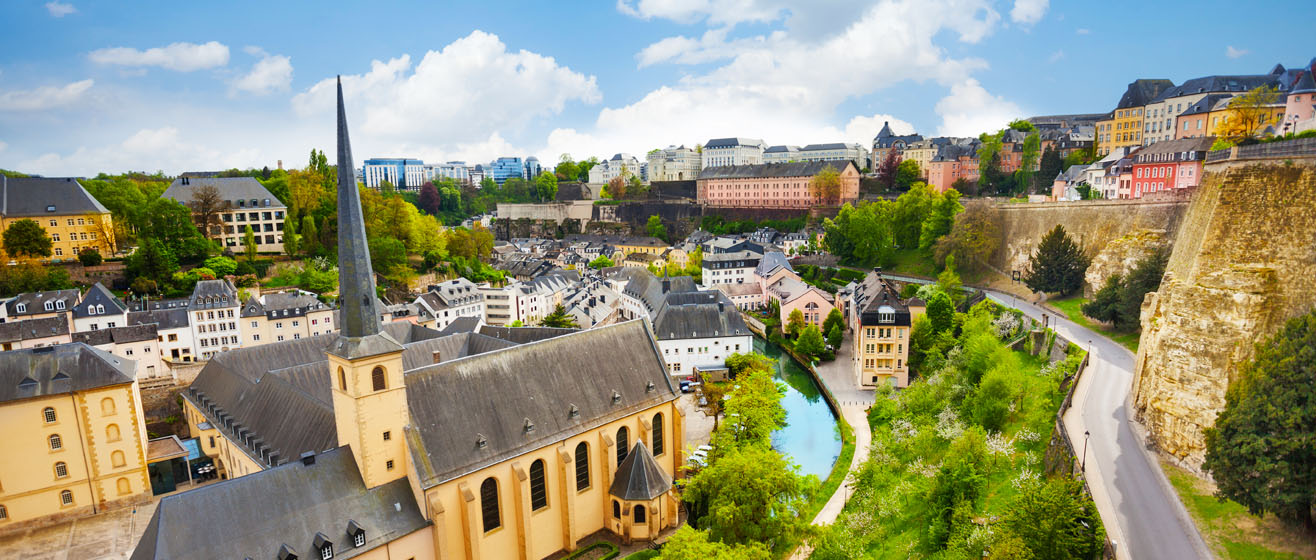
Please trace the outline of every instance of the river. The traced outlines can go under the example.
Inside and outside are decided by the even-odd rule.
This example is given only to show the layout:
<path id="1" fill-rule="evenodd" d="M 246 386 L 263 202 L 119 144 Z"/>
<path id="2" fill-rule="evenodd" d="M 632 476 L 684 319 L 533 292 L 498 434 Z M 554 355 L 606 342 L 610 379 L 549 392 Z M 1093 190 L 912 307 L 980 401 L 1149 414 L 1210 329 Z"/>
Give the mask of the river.
<path id="1" fill-rule="evenodd" d="M 801 474 L 815 475 L 822 481 L 829 475 L 842 447 L 835 416 L 823 396 L 819 387 L 810 374 L 777 346 L 755 336 L 754 349 L 776 362 L 776 378 L 784 383 L 787 389 L 782 401 L 787 414 L 787 426 L 776 431 L 772 436 L 773 447 L 787 456 L 800 467 Z"/>

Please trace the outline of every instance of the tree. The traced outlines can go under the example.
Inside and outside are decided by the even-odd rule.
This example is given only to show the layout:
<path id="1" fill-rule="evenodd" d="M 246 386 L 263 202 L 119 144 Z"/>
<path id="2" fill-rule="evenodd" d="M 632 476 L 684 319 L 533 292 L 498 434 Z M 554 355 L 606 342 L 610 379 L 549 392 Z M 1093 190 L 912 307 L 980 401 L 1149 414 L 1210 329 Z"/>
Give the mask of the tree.
<path id="1" fill-rule="evenodd" d="M 139 240 L 143 237 L 150 237 L 165 243 L 175 258 L 187 262 L 194 262 L 204 259 L 211 250 L 211 244 L 198 230 L 194 222 L 191 209 L 169 198 L 156 198 L 146 209 L 143 227 L 138 233 Z"/>
<path id="2" fill-rule="evenodd" d="M 1019 539 L 1035 558 L 1100 558 L 1105 545 L 1105 531 L 1093 501 L 1083 493 L 1082 482 L 1064 477 L 1028 483 L 1002 516 L 1001 525 L 1008 534 Z"/>
<path id="3" fill-rule="evenodd" d="M 916 160 L 908 159 L 900 162 L 897 169 L 895 180 L 895 188 L 899 190 L 907 190 L 916 182 L 922 178 L 922 172 Z"/>
<path id="4" fill-rule="evenodd" d="M 543 171 L 535 179 L 536 192 L 540 202 L 552 202 L 555 198 L 558 188 L 558 180 L 555 174 L 547 171 Z"/>
<path id="5" fill-rule="evenodd" d="M 795 344 L 795 348 L 796 352 L 806 357 L 816 359 L 822 354 L 825 349 L 823 336 L 817 326 L 812 324 L 803 328 L 800 332 L 798 339 Z"/>
<path id="6" fill-rule="evenodd" d="M 589 261 L 588 266 L 594 269 L 599 269 L 613 267 L 614 265 L 613 261 L 605 255 L 601 255 L 590 262 Z"/>
<path id="7" fill-rule="evenodd" d="M 825 205 L 835 205 L 839 203 L 841 192 L 841 180 L 839 172 L 836 168 L 829 164 L 812 177 L 809 184 L 810 194 Z"/>
<path id="8" fill-rule="evenodd" d="M 1035 172 L 1034 168 L 1038 163 L 1040 143 L 1040 136 L 1035 132 L 1031 132 L 1026 136 L 1022 146 L 1020 166 L 1015 175 L 1014 187 L 1025 192 L 1032 188 Z M 1044 179 L 1049 182 L 1054 176 Z"/>
<path id="9" fill-rule="evenodd" d="M 954 309 L 953 304 L 949 296 L 943 292 L 939 291 L 927 301 L 926 313 L 931 323 L 931 326 L 934 333 L 941 333 L 950 331 L 953 324 Z"/>
<path id="10" fill-rule="evenodd" d="M 897 173 L 900 162 L 900 155 L 897 149 L 893 147 L 888 150 L 884 159 L 877 169 L 877 180 L 882 187 L 884 191 L 890 191 L 894 189 L 896 182 Z"/>
<path id="11" fill-rule="evenodd" d="M 930 551 L 939 551 L 945 548 L 950 536 L 958 528 L 972 522 L 972 512 L 982 492 L 986 476 L 978 470 L 986 455 L 985 437 L 980 427 L 973 426 L 963 432 L 951 445 L 930 485 L 925 501 L 928 513 L 931 517 L 927 522 L 927 531 L 924 545 Z"/>
<path id="12" fill-rule="evenodd" d="M 221 277 L 235 274 L 238 266 L 236 261 L 228 257 L 222 256 L 217 256 L 207 259 L 204 263 L 204 267 L 213 271 L 219 277 Z"/>
<path id="13" fill-rule="evenodd" d="M 96 266 L 101 264 L 103 260 L 101 255 L 98 249 L 92 247 L 88 247 L 81 250 L 78 255 L 79 260 L 83 266 Z"/>
<path id="14" fill-rule="evenodd" d="M 202 236 L 209 239 L 223 227 L 220 218 L 220 214 L 229 209 L 231 205 L 228 200 L 224 199 L 218 188 L 212 184 L 204 184 L 193 189 L 192 195 L 187 205 L 191 210 Z"/>
<path id="15" fill-rule="evenodd" d="M 104 215 L 97 212 L 88 212 L 85 216 L 87 227 L 92 234 L 94 239 L 98 238 L 112 255 L 118 251 L 118 245 L 120 237 L 117 230 L 119 226 L 113 223 L 113 217 Z"/>
<path id="16" fill-rule="evenodd" d="M 284 223 L 283 240 L 284 252 L 288 257 L 293 258 L 298 255 L 301 237 L 296 231 L 297 222 L 291 213 L 286 213 Z"/>
<path id="17" fill-rule="evenodd" d="M 313 216 L 308 215 L 303 217 L 301 231 L 301 249 L 308 255 L 313 255 L 319 250 L 320 246 L 319 232 Z"/>
<path id="18" fill-rule="evenodd" d="M 1066 232 L 1062 225 L 1057 224 L 1051 231 L 1044 235 L 1038 246 L 1030 258 L 1024 277 L 1025 284 L 1034 292 L 1057 292 L 1063 295 L 1071 294 L 1081 288 L 1084 280 L 1084 274 L 1090 261 L 1081 248 Z"/>
<path id="19" fill-rule="evenodd" d="M 1243 139 L 1256 138 L 1266 123 L 1268 116 L 1276 111 L 1276 105 L 1281 105 L 1280 93 L 1273 85 L 1262 85 L 1230 100 L 1226 118 L 1220 129 L 1220 136 L 1235 143 Z M 1283 113 L 1281 106 L 1278 113 Z"/>
<path id="20" fill-rule="evenodd" d="M 1029 121 L 1025 119 L 1016 119 L 1007 126 L 1011 129 L 1027 133 L 1035 132 L 1036 130 L 1035 126 Z"/>
<path id="21" fill-rule="evenodd" d="M 604 187 L 602 194 L 603 197 L 618 200 L 624 199 L 627 192 L 627 181 L 620 175 L 610 180 Z"/>
<path id="22" fill-rule="evenodd" d="M 976 205 L 954 217 L 954 224 L 949 233 L 936 241 L 934 255 L 936 261 L 940 263 L 948 262 L 952 257 L 955 262 L 966 264 L 969 270 L 978 270 L 982 268 L 999 245 L 999 227 L 989 214 L 988 210 L 980 205 Z"/>
<path id="23" fill-rule="evenodd" d="M 648 235 L 662 240 L 667 242 L 667 232 L 666 228 L 662 223 L 660 217 L 657 215 L 651 215 L 648 219 L 646 229 Z"/>
<path id="24" fill-rule="evenodd" d="M 387 274 L 397 266 L 405 266 L 407 259 L 406 247 L 403 242 L 395 238 L 379 235 L 367 239 L 372 266 L 378 274 Z"/>
<path id="25" fill-rule="evenodd" d="M 571 158 L 570 154 L 565 153 L 560 156 L 560 160 L 554 171 L 558 179 L 562 181 L 575 181 L 579 180 L 580 172 L 580 168 Z"/>
<path id="26" fill-rule="evenodd" d="M 248 262 L 253 262 L 256 258 L 258 250 L 258 246 L 254 232 L 251 226 L 247 225 L 245 228 L 243 243 L 245 254 Z"/>
<path id="27" fill-rule="evenodd" d="M 827 331 L 826 342 L 830 347 L 839 349 L 843 341 L 843 328 L 839 325 L 835 325 Z"/>
<path id="28" fill-rule="evenodd" d="M 562 305 L 558 303 L 553 311 L 542 319 L 540 324 L 545 327 L 564 328 L 580 328 L 574 318 L 567 314 Z"/>
<path id="29" fill-rule="evenodd" d="M 788 316 L 786 330 L 789 335 L 793 337 L 798 337 L 805 326 L 805 320 L 802 311 L 797 308 L 791 311 Z"/>
<path id="30" fill-rule="evenodd" d="M 955 268 L 955 259 L 954 255 L 947 255 L 945 261 L 945 269 L 938 275 L 936 284 L 943 292 L 949 295 L 954 303 L 958 304 L 963 298 L 962 282 Z"/>
<path id="31" fill-rule="evenodd" d="M 892 207 L 892 228 L 896 244 L 903 249 L 914 248 L 918 247 L 923 224 L 931 213 L 934 205 L 942 197 L 924 182 L 917 182 L 910 186 L 909 190 L 898 197 Z"/>
<path id="32" fill-rule="evenodd" d="M 440 210 L 440 195 L 437 189 L 433 183 L 428 181 L 421 186 L 418 198 L 418 208 L 432 215 L 437 215 Z"/>
<path id="33" fill-rule="evenodd" d="M 935 199 L 930 212 L 922 225 L 919 240 L 919 247 L 924 250 L 931 250 L 939 239 L 950 232 L 955 222 L 955 216 L 964 210 L 964 206 L 959 202 L 960 194 L 952 189 L 943 193 L 939 199 Z"/>
<path id="34" fill-rule="evenodd" d="M 762 543 L 752 542 L 736 545 L 729 545 L 709 538 L 708 531 L 702 531 L 684 524 L 674 532 L 662 547 L 659 559 L 664 560 L 770 560 L 772 556 L 771 551 Z"/>
<path id="35" fill-rule="evenodd" d="M 834 328 L 839 327 L 843 330 L 845 329 L 845 324 L 843 315 L 838 309 L 832 308 L 824 320 L 822 327 L 822 330 L 830 335 L 830 334 Z"/>
<path id="36" fill-rule="evenodd" d="M 3 232 L 3 244 L 5 252 L 12 258 L 27 257 L 35 258 L 48 257 L 52 255 L 53 242 L 44 229 L 39 223 L 31 219 L 22 219 L 14 222 Z"/>
<path id="37" fill-rule="evenodd" d="M 129 289 L 135 294 L 140 295 L 148 295 L 155 294 L 158 290 L 157 284 L 156 282 L 145 277 L 137 277 L 131 284 Z"/>
<path id="38" fill-rule="evenodd" d="M 992 432 L 1000 431 L 1008 418 L 1011 406 L 1018 394 L 1022 381 L 1009 369 L 998 366 L 990 369 L 981 378 L 970 399 L 970 408 L 973 420 L 982 427 Z"/>
<path id="39" fill-rule="evenodd" d="M 706 513 L 699 518 L 699 526 L 707 528 L 710 538 L 730 544 L 788 542 L 803 529 L 805 521 L 798 517 L 803 507 L 803 485 L 793 465 L 768 445 L 733 445 L 724 451 L 705 468 L 690 478 L 684 496 L 687 501 L 701 504 Z M 727 421 L 720 429 L 727 429 L 731 424 Z"/>
<path id="40" fill-rule="evenodd" d="M 1057 176 L 1064 171 L 1063 162 L 1058 151 L 1049 146 L 1042 153 L 1036 184 L 1035 192 L 1038 194 L 1050 194 L 1052 184 Z"/>
<path id="41" fill-rule="evenodd" d="M 137 249 L 125 260 L 125 275 L 130 278 L 145 278 L 154 282 L 158 285 L 166 284 L 178 268 L 174 255 L 162 242 L 153 238 L 145 238 Z"/>
<path id="42" fill-rule="evenodd" d="M 1123 283 L 1121 275 L 1114 274 L 1107 278 L 1106 282 L 1094 295 L 1093 299 L 1081 305 L 1081 312 L 1086 316 L 1096 320 L 1113 324 L 1118 323 L 1117 319 L 1119 311 L 1120 295 L 1123 290 Z"/>
<path id="43" fill-rule="evenodd" d="M 1206 430 L 1206 456 L 1203 466 L 1216 480 L 1219 497 L 1231 499 L 1245 506 L 1254 515 L 1273 513 L 1283 520 L 1300 524 L 1309 532 L 1314 529 L 1313 510 L 1316 506 L 1316 432 L 1310 428 L 1316 424 L 1316 402 L 1311 389 L 1316 386 L 1316 311 L 1291 319 L 1272 337 L 1256 345 L 1252 359 L 1240 365 L 1239 377 L 1227 389 L 1225 406 L 1216 419 L 1214 426 Z"/>
<path id="44" fill-rule="evenodd" d="M 1123 279 L 1116 318 L 1116 327 L 1127 330 L 1137 330 L 1140 325 L 1141 308 L 1146 293 L 1158 290 L 1168 262 L 1168 250 L 1159 249 L 1141 259 Z"/>

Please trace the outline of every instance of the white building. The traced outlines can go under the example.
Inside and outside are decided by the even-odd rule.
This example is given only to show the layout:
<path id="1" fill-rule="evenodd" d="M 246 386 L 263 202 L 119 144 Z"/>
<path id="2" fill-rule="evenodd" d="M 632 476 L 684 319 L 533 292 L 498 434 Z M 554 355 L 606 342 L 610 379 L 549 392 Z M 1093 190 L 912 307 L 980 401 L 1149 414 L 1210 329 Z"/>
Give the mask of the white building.
<path id="1" fill-rule="evenodd" d="M 607 280 L 615 293 L 620 294 L 619 320 L 646 317 L 653 325 L 655 337 L 670 374 L 674 376 L 691 376 L 702 370 L 725 368 L 725 359 L 732 354 L 753 352 L 753 336 L 734 304 L 719 291 L 699 291 L 691 277 L 657 278 L 644 269 L 622 268 Z"/>
<path id="2" fill-rule="evenodd" d="M 251 177 L 211 178 L 181 177 L 175 180 L 161 196 L 187 205 L 192 201 L 197 190 L 206 187 L 215 187 L 224 205 L 218 215 L 219 225 L 212 225 L 209 237 L 237 253 L 243 252 L 246 228 L 251 226 L 259 253 L 283 253 L 283 228 L 287 207 L 260 183 Z"/>
<path id="3" fill-rule="evenodd" d="M 83 296 L 82 301 L 73 307 L 73 332 L 83 332 L 127 326 L 127 317 L 128 307 L 99 282 L 91 287 Z"/>
<path id="4" fill-rule="evenodd" d="M 618 176 L 627 175 L 642 177 L 641 162 L 631 154 L 625 153 L 618 153 L 594 166 L 588 171 L 589 183 L 600 184 L 606 184 Z"/>
<path id="5" fill-rule="evenodd" d="M 766 148 L 763 153 L 763 163 L 783 163 L 796 161 L 800 161 L 800 149 L 798 146 L 784 145 L 774 145 Z"/>
<path id="6" fill-rule="evenodd" d="M 718 284 L 739 284 L 754 281 L 754 271 L 758 266 L 763 255 L 753 251 L 744 250 L 726 253 L 712 253 L 706 252 L 703 256 L 701 266 L 702 270 L 701 287 L 705 289 L 713 289 Z"/>
<path id="7" fill-rule="evenodd" d="M 440 181 L 444 179 L 451 179 L 459 184 L 468 184 L 472 182 L 471 171 L 463 161 L 451 161 L 441 164 L 426 164 L 426 174 L 431 181 Z"/>
<path id="8" fill-rule="evenodd" d="M 232 283 L 227 280 L 205 280 L 198 282 L 188 303 L 188 311 L 191 316 L 190 322 L 196 345 L 192 354 L 203 360 L 208 359 L 216 353 L 240 347 L 242 343 L 239 312 L 241 303 L 238 299 L 238 292 Z"/>
<path id="9" fill-rule="evenodd" d="M 852 160 L 860 170 L 870 168 L 870 152 L 861 145 L 856 143 L 828 143 L 826 144 L 811 144 L 799 149 L 798 154 L 794 161 L 825 161 Z"/>
<path id="10" fill-rule="evenodd" d="M 195 340 L 190 322 L 191 316 L 188 312 L 188 300 L 184 299 L 155 301 L 133 302 L 127 321 L 128 326 L 146 325 L 150 324 L 155 326 L 157 337 L 157 347 L 161 358 L 168 363 L 179 363 L 192 362 L 199 359 L 194 352 Z"/>
<path id="11" fill-rule="evenodd" d="M 465 278 L 458 278 L 430 286 L 428 291 L 417 298 L 414 303 L 434 318 L 433 329 L 442 330 L 458 318 L 470 316 L 485 319 L 485 308 L 484 295 L 477 285 Z"/>
<path id="12" fill-rule="evenodd" d="M 132 326 L 120 326 L 74 333 L 72 337 L 72 342 L 82 342 L 134 362 L 136 380 L 171 376 L 171 371 L 159 352 L 158 332 L 155 324 L 141 324 Z"/>
<path id="13" fill-rule="evenodd" d="M 483 295 L 485 312 L 484 323 L 494 326 L 507 326 L 518 320 L 525 326 L 535 325 L 555 309 L 557 305 L 564 304 L 566 298 L 580 283 L 580 275 L 573 271 L 554 271 L 529 281 L 511 282 L 502 287 L 494 287 L 484 284 L 478 286 L 478 291 Z"/>
<path id="14" fill-rule="evenodd" d="M 704 168 L 717 166 L 746 165 L 763 163 L 765 145 L 762 140 L 749 138 L 720 138 L 709 140 L 702 148 L 702 164 Z"/>

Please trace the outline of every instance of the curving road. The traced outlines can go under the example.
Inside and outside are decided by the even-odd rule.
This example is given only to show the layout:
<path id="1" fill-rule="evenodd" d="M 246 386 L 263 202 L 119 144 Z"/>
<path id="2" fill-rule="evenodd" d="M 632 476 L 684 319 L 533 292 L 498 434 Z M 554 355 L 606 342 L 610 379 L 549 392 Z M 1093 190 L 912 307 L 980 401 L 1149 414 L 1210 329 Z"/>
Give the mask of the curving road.
<path id="1" fill-rule="evenodd" d="M 1130 423 L 1130 394 L 1135 356 L 1124 347 L 1049 310 L 1045 310 L 1009 294 L 986 290 L 988 297 L 996 302 L 1015 308 L 1040 321 L 1043 313 L 1049 316 L 1053 328 L 1062 336 L 1090 350 L 1090 364 L 1075 392 L 1073 405 L 1064 417 L 1064 424 L 1077 449 L 1083 446 L 1085 430 L 1091 433 L 1086 446 L 1085 469 L 1098 509 L 1120 559 L 1185 559 L 1212 558 L 1211 554 L 1155 459 L 1146 449 Z"/>

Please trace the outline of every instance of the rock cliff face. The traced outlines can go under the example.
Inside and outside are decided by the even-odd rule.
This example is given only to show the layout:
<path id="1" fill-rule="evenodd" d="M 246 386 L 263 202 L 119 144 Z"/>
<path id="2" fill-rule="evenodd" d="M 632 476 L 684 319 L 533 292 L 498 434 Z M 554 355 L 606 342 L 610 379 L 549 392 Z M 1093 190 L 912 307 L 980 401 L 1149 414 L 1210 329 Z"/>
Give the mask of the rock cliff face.
<path id="1" fill-rule="evenodd" d="M 1168 245 L 1168 241 L 1165 230 L 1140 229 L 1111 241 L 1095 255 L 1085 275 L 1085 296 L 1090 298 L 1106 283 L 1107 279 L 1116 274 L 1123 276 L 1135 267 L 1141 259 Z"/>
<path id="2" fill-rule="evenodd" d="M 1194 198 L 1181 226 L 1160 290 L 1147 296 L 1142 309 L 1142 333 L 1134 380 L 1136 414 L 1147 426 L 1149 436 L 1161 449 L 1190 469 L 1199 470 L 1205 454 L 1203 429 L 1211 426 L 1224 404 L 1226 387 L 1237 377 L 1239 363 L 1252 357 L 1255 343 L 1275 333 L 1288 318 L 1309 311 L 1316 302 L 1316 166 L 1289 162 L 1227 166 L 1223 164 L 1207 165 L 1204 184 Z"/>

